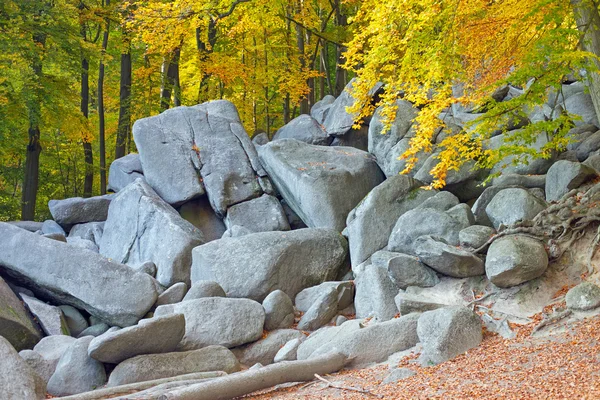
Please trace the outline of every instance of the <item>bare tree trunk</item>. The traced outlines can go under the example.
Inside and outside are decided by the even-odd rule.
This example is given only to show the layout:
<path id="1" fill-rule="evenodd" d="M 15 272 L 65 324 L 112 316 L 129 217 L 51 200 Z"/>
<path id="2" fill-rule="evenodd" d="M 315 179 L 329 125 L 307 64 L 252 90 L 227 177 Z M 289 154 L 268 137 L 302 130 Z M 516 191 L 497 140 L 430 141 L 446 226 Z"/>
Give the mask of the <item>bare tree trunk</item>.
<path id="1" fill-rule="evenodd" d="M 306 66 L 305 48 L 304 33 L 304 29 L 297 23 L 295 27 L 296 29 L 296 35 L 298 51 L 299 55 L 300 67 L 303 72 Z M 309 108 L 308 98 L 304 97 L 300 103 L 300 114 L 308 114 Z"/>
<path id="2" fill-rule="evenodd" d="M 173 103 L 175 107 L 181 105 L 181 95 L 179 85 L 179 59 L 180 49 L 178 48 L 167 58 L 163 61 L 162 70 L 161 98 L 160 107 L 161 111 L 164 111 L 171 107 L 171 97 L 173 94 Z"/>
<path id="3" fill-rule="evenodd" d="M 103 37 L 99 69 L 98 84 L 98 103 L 99 127 L 100 176 L 100 192 L 102 195 L 106 194 L 107 179 L 106 178 L 106 163 L 105 140 L 105 119 L 104 96 L 104 86 L 105 68 L 104 59 L 108 43 L 109 33 L 109 22 L 107 21 Z M 110 5 L 110 0 L 106 0 L 106 5 Z"/>
<path id="4" fill-rule="evenodd" d="M 40 139 L 41 97 L 38 86 L 42 76 L 42 56 L 36 52 L 33 57 L 31 64 L 34 75 L 35 83 L 33 86 L 33 94 L 29 100 L 27 105 L 29 121 L 28 136 L 29 140 L 26 149 L 26 156 L 22 196 L 21 220 L 33 220 L 35 216 L 35 211 L 39 181 L 39 159 L 42 149 Z M 46 33 L 35 32 L 32 38 L 36 48 L 44 49 L 46 41 Z"/>
<path id="5" fill-rule="evenodd" d="M 93 165 L 93 153 L 91 139 L 85 135 L 82 139 L 82 144 L 84 152 L 85 170 L 84 188 L 83 197 L 92 197 L 94 172 Z M 87 58 L 82 58 L 81 63 L 82 70 L 81 75 L 81 99 L 80 109 L 82 114 L 87 121 L 89 114 L 89 64 Z"/>
<path id="6" fill-rule="evenodd" d="M 582 48 L 600 57 L 600 16 L 596 2 L 592 0 L 571 0 L 578 28 L 582 34 Z M 588 82 L 590 95 L 598 118 L 600 118 L 600 75 L 597 70 L 600 69 L 600 61 L 595 58 L 589 61 L 594 64 L 596 71 L 591 71 L 588 75 Z"/>
<path id="7" fill-rule="evenodd" d="M 126 148 L 128 136 L 131 129 L 131 98 L 132 70 L 131 55 L 129 45 L 127 42 L 127 51 L 121 54 L 120 71 L 120 98 L 119 115 L 118 128 L 116 138 L 115 155 L 115 159 L 122 157 L 126 154 Z"/>
<path id="8" fill-rule="evenodd" d="M 344 63 L 344 59 L 343 54 L 347 48 L 340 44 L 336 44 L 336 64 L 335 77 L 336 75 L 335 84 L 335 97 L 339 96 L 343 91 L 347 82 L 347 77 L 346 70 L 342 66 Z M 344 27 L 348 25 L 347 20 L 347 16 L 343 12 L 341 8 L 341 0 L 335 0 L 335 19 L 337 26 Z"/>

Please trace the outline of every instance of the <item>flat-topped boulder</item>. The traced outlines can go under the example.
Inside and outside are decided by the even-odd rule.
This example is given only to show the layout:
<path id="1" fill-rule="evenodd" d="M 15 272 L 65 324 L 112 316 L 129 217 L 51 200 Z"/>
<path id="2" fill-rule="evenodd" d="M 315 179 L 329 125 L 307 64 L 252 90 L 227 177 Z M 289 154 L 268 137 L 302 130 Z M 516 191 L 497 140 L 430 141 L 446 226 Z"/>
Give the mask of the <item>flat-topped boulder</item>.
<path id="1" fill-rule="evenodd" d="M 126 326 L 135 324 L 155 303 L 157 296 L 156 289 L 150 276 L 135 271 L 127 266 L 107 259 L 96 253 L 61 242 L 52 240 L 5 223 L 0 223 L 0 270 L 34 291 L 37 294 L 60 304 L 68 304 L 83 310 L 113 325 Z"/>
<path id="2" fill-rule="evenodd" d="M 220 216 L 224 216 L 227 208 L 231 205 L 260 196 L 263 192 L 258 178 L 266 176 L 258 160 L 255 148 L 242 125 L 234 105 L 227 100 L 217 100 L 191 107 L 178 107 L 165 111 L 159 115 L 141 119 L 134 123 L 133 134 L 143 168 L 145 179 L 167 203 L 177 206 L 198 197 L 206 192 L 213 208 Z"/>
<path id="3" fill-rule="evenodd" d="M 273 140 L 288 139 L 296 139 L 311 144 L 328 146 L 333 139 L 327 133 L 318 121 L 309 115 L 302 114 L 289 122 L 278 130 L 273 137 Z"/>
<path id="4" fill-rule="evenodd" d="M 132 153 L 115 160 L 110 164 L 107 189 L 110 191 L 117 192 L 121 190 L 129 184 L 139 178 L 143 178 L 143 170 L 139 155 L 136 153 Z"/>
<path id="5" fill-rule="evenodd" d="M 290 207 L 310 227 L 330 228 L 341 232 L 346 225 L 346 219 L 351 210 L 376 186 L 384 180 L 384 175 L 377 165 L 373 156 L 364 151 L 349 147 L 329 147 L 312 145 L 293 139 L 282 139 L 267 144 L 259 148 L 260 159 L 277 189 Z"/>
<path id="6" fill-rule="evenodd" d="M 254 233 L 239 237 L 224 238 L 196 247 L 192 252 L 192 282 L 204 280 L 214 281 L 221 285 L 229 297 L 249 298 L 260 302 L 273 290 L 280 289 L 293 299 L 302 289 L 335 279 L 347 255 L 347 241 L 338 233 L 329 229 L 316 229 L 308 228 L 284 232 L 266 232 Z"/>
<path id="7" fill-rule="evenodd" d="M 49 200 L 48 206 L 55 221 L 62 226 L 70 227 L 72 225 L 97 221 L 105 221 L 107 217 L 109 205 L 114 196 L 112 193 L 108 195 L 85 198 L 78 197 L 59 200 Z"/>
<path id="8" fill-rule="evenodd" d="M 191 262 L 191 249 L 203 243 L 202 232 L 180 216 L 175 209 L 161 199 L 151 187 L 142 180 L 138 179 L 117 194 L 110 207 L 108 215 L 100 245 L 100 254 L 115 261 L 131 265 L 139 265 L 151 260 L 157 267 L 156 279 L 163 285 L 170 286 L 178 282 L 184 282 L 189 283 L 189 274 Z"/>

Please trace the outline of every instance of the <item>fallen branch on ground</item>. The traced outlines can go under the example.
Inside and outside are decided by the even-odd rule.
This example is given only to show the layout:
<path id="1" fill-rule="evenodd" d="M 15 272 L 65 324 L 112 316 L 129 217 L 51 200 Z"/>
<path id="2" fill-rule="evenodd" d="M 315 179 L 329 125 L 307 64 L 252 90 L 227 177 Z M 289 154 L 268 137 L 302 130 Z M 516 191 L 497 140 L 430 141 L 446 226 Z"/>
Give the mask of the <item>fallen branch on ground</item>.
<path id="1" fill-rule="evenodd" d="M 343 368 L 347 361 L 347 356 L 336 352 L 332 352 L 310 360 L 280 362 L 255 370 L 249 370 L 232 374 L 202 383 L 167 391 L 160 396 L 159 400 L 227 400 L 280 384 L 290 382 L 295 382 L 312 380 L 315 374 L 329 374 L 338 371 Z"/>
<path id="2" fill-rule="evenodd" d="M 224 372 L 220 371 L 215 371 L 211 372 L 204 372 L 194 373 L 165 378 L 158 379 L 105 388 L 75 395 L 57 398 L 57 400 L 94 400 L 115 398 L 116 397 L 125 395 L 129 395 L 161 385 L 174 382 L 216 378 L 228 375 Z"/>
<path id="3" fill-rule="evenodd" d="M 361 393 L 366 394 L 380 398 L 384 397 L 383 396 L 375 394 L 369 391 L 364 389 L 341 385 L 334 383 L 324 378 L 317 374 L 314 374 L 315 377 L 321 381 L 326 383 L 327 385 L 325 388 L 331 387 L 336 389 L 349 391 L 353 391 Z"/>
<path id="4" fill-rule="evenodd" d="M 531 334 L 533 334 L 545 327 L 555 323 L 571 315 L 573 311 L 569 310 L 565 310 L 560 312 L 559 312 L 550 317 L 543 320 L 537 325 L 534 327 Z"/>

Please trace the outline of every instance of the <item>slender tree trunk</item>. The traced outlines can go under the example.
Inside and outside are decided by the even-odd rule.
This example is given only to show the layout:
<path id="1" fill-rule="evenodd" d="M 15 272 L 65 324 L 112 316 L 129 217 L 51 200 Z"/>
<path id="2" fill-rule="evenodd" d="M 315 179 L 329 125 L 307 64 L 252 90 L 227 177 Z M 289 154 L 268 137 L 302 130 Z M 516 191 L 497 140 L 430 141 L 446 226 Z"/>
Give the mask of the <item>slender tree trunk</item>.
<path id="1" fill-rule="evenodd" d="M 84 152 L 85 170 L 84 186 L 83 197 L 92 197 L 94 172 L 93 165 L 93 154 L 91 138 L 86 135 L 82 139 L 82 144 Z M 81 61 L 82 72 L 81 73 L 81 99 L 80 109 L 82 114 L 87 121 L 89 114 L 89 65 L 88 60 L 84 57 Z"/>
<path id="2" fill-rule="evenodd" d="M 131 55 L 129 45 L 127 42 L 127 51 L 121 54 L 120 89 L 120 98 L 119 117 L 118 128 L 116 138 L 115 159 L 122 157 L 126 154 L 126 146 L 129 133 L 131 129 L 131 98 L 132 70 Z"/>
<path id="3" fill-rule="evenodd" d="M 26 156 L 22 197 L 21 220 L 33 220 L 35 216 L 36 201 L 39 184 L 39 160 L 42 149 L 40 140 L 41 98 L 39 86 L 42 75 L 42 59 L 41 54 L 36 53 L 33 57 L 31 64 L 34 75 L 35 83 L 33 86 L 33 95 L 27 105 L 29 121 L 28 136 L 28 144 L 26 148 Z M 37 32 L 33 34 L 33 41 L 40 52 L 45 48 L 46 38 L 46 34 Z"/>
<path id="4" fill-rule="evenodd" d="M 342 66 L 344 63 L 344 59 L 343 54 L 347 48 L 340 44 L 336 44 L 336 54 L 335 87 L 335 96 L 337 97 L 342 93 L 347 82 L 347 77 L 346 70 Z M 348 25 L 347 20 L 347 16 L 342 12 L 341 5 L 341 0 L 335 0 L 335 5 L 336 9 L 335 14 L 336 16 L 335 21 L 337 26 L 341 27 L 345 27 Z"/>
<path id="5" fill-rule="evenodd" d="M 582 34 L 582 48 L 600 57 L 600 16 L 596 2 L 592 0 L 571 0 L 578 28 Z M 589 61 L 594 64 L 596 71 L 591 71 L 588 75 L 588 82 L 590 95 L 598 118 L 600 118 L 600 75 L 597 70 L 600 70 L 600 61 L 595 58 Z"/>
<path id="6" fill-rule="evenodd" d="M 296 35 L 299 58 L 301 71 L 304 72 L 306 65 L 305 48 L 304 35 L 303 28 L 296 24 Z M 308 98 L 304 97 L 300 103 L 300 114 L 308 114 L 309 108 Z"/>
<path id="7" fill-rule="evenodd" d="M 174 98 L 173 105 L 178 107 L 181 103 L 179 83 L 179 58 L 180 50 L 178 47 L 173 54 L 165 58 L 161 69 L 162 71 L 162 77 L 160 109 L 164 111 L 170 108 L 172 93 Z"/>
<path id="8" fill-rule="evenodd" d="M 104 86 L 105 68 L 104 59 L 108 43 L 109 33 L 109 24 L 107 20 L 102 43 L 100 65 L 99 65 L 98 88 L 98 101 L 99 129 L 100 175 L 100 192 L 102 195 L 106 194 L 107 179 L 106 178 L 106 162 L 105 139 L 105 119 L 104 96 Z M 108 6 L 111 0 L 106 0 L 106 5 Z"/>

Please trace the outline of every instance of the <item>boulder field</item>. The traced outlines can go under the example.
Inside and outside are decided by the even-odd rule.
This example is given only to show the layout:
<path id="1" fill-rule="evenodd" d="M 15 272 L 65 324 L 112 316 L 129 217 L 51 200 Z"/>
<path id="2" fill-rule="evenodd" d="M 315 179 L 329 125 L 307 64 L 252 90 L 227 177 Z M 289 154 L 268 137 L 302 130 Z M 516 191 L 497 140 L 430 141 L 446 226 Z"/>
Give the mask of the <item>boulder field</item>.
<path id="1" fill-rule="evenodd" d="M 574 286 L 566 295 L 566 307 L 577 316 L 600 308 L 600 288 L 592 282 L 582 282 L 576 266 L 554 268 L 557 255 L 549 243 L 525 230 L 575 189 L 591 190 L 576 199 L 595 207 L 600 150 L 599 128 L 588 123 L 573 129 L 569 149 L 548 159 L 508 167 L 501 176 L 486 180 L 495 170 L 474 170 L 471 164 L 449 174 L 445 190 L 431 190 L 429 170 L 437 163 L 436 150 L 423 156 L 410 175 L 398 175 L 405 163 L 397 158 L 407 147 L 419 109 L 401 99 L 391 129 L 384 130 L 379 111 L 362 129 L 353 129 L 354 116 L 345 111 L 355 100 L 347 91 L 337 99 L 330 96 L 315 104 L 310 114 L 295 118 L 270 137 L 264 133 L 250 140 L 232 103 L 224 100 L 173 109 L 135 122 L 132 134 L 138 151 L 111 163 L 109 177 L 110 195 L 49 201 L 52 221 L 0 223 L 0 385 L 1 399 L 44 399 L 46 395 L 93 399 L 109 394 L 185 397 L 204 390 L 214 393 L 239 384 L 238 379 L 269 382 L 311 376 L 307 371 L 333 372 L 343 367 L 360 368 L 410 350 L 421 353 L 416 362 L 426 366 L 442 363 L 480 344 L 483 328 L 510 338 L 506 315 L 522 319 L 539 312 L 564 285 Z M 449 111 L 452 129 L 461 129 L 477 115 L 461 107 Z M 574 91 L 566 104 L 584 101 L 584 91 Z M 488 144 L 494 147 L 504 140 L 501 131 Z M 442 131 L 434 143 L 452 132 Z"/>

